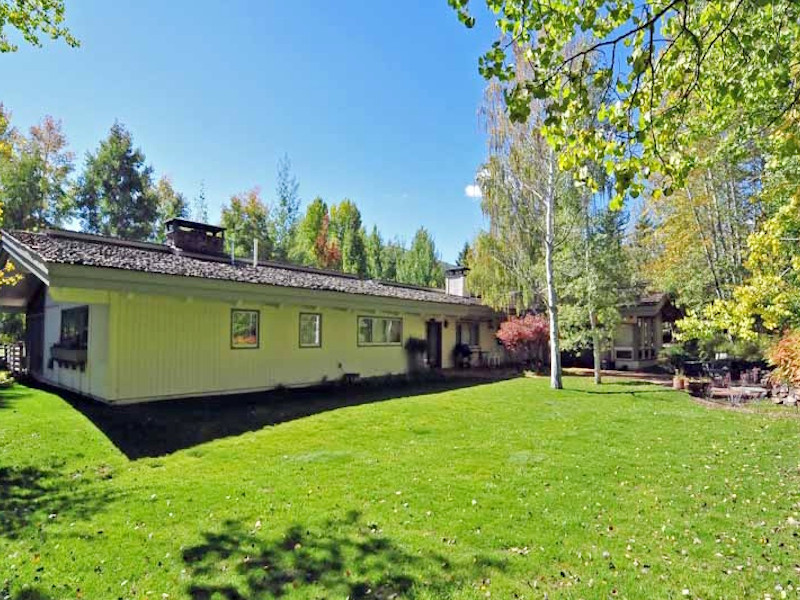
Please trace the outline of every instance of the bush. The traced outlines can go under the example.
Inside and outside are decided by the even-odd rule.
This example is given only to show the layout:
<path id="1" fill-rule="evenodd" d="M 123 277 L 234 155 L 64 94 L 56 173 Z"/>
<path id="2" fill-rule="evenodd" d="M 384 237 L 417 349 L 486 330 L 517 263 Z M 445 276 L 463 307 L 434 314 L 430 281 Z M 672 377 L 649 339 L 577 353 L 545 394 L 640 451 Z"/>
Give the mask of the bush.
<path id="1" fill-rule="evenodd" d="M 0 389 L 6 389 L 11 387 L 15 384 L 15 379 L 7 372 L 0 372 Z"/>
<path id="2" fill-rule="evenodd" d="M 427 352 L 427 340 L 420 338 L 410 337 L 406 342 L 404 347 L 406 351 L 410 354 L 417 355 L 423 354 Z"/>
<path id="3" fill-rule="evenodd" d="M 800 387 L 800 331 L 793 331 L 787 333 L 771 346 L 768 352 L 768 360 L 775 368 L 772 373 L 772 377 L 773 381 L 790 385 L 794 387 Z"/>
<path id="4" fill-rule="evenodd" d="M 544 363 L 545 350 L 549 339 L 549 322 L 544 315 L 528 314 L 522 317 L 511 317 L 502 323 L 496 335 L 497 338 L 509 353 L 519 362 L 525 364 L 540 365 Z"/>
<path id="5" fill-rule="evenodd" d="M 462 367 L 468 364 L 470 359 L 472 355 L 472 349 L 468 345 L 463 343 L 459 343 L 453 348 L 453 352 L 454 362 L 457 366 Z"/>
<path id="6" fill-rule="evenodd" d="M 661 349 L 661 358 L 665 359 L 675 374 L 682 374 L 686 362 L 692 359 L 691 355 L 683 345 L 679 344 L 674 344 Z"/>

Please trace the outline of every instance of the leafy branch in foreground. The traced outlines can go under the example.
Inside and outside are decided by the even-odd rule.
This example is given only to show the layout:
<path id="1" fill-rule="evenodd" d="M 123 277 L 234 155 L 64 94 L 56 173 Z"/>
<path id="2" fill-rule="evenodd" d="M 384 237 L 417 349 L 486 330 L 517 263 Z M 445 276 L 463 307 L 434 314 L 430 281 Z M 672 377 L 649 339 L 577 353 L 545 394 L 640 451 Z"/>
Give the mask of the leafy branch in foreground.
<path id="1" fill-rule="evenodd" d="M 602 164 L 613 178 L 616 194 L 612 204 L 620 205 L 625 194 L 639 196 L 652 172 L 664 175 L 659 191 L 669 195 L 681 183 L 697 161 L 688 148 L 698 136 L 726 132 L 730 145 L 742 139 L 778 135 L 788 119 L 796 127 L 800 87 L 800 3 L 793 0 L 676 0 L 635 2 L 631 0 L 562 0 L 544 3 L 533 0 L 486 0 L 487 7 L 497 16 L 498 39 L 480 59 L 479 68 L 484 78 L 509 83 L 506 93 L 507 112 L 513 121 L 525 121 L 530 115 L 531 99 L 543 100 L 547 109 L 541 132 L 558 151 L 562 169 L 569 170 L 590 163 Z M 447 0 L 467 27 L 475 25 L 466 0 Z M 582 172 L 584 182 L 594 189 L 598 186 L 591 172 Z M 598 104 L 591 98 L 595 89 L 604 90 L 603 102 Z M 588 124 L 579 130 L 574 129 L 575 121 Z"/>
<path id="2" fill-rule="evenodd" d="M 16 30 L 27 43 L 38 47 L 42 45 L 41 37 L 46 36 L 53 40 L 62 39 L 70 46 L 77 47 L 79 42 L 64 24 L 65 14 L 65 7 L 64 0 L 0 0 L 0 53 L 13 52 L 18 51 L 18 46 L 8 37 L 7 26 Z"/>

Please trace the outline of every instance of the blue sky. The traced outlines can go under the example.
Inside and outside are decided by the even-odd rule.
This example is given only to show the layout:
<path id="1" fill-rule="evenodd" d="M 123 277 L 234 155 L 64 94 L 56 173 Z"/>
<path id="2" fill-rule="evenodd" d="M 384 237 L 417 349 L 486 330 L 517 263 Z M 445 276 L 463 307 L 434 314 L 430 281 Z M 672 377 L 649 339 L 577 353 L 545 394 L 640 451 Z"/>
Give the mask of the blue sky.
<path id="1" fill-rule="evenodd" d="M 485 154 L 485 139 L 478 114 L 484 83 L 477 72 L 477 59 L 493 40 L 491 21 L 483 18 L 475 30 L 465 30 L 444 0 L 343 0 L 245 1 L 67 0 L 68 24 L 83 45 L 74 50 L 59 42 L 0 56 L 0 99 L 13 114 L 13 124 L 24 129 L 48 114 L 61 119 L 80 168 L 86 151 L 94 149 L 116 118 L 127 126 L 159 176 L 166 173 L 189 198 L 196 196 L 203 180 L 213 220 L 217 219 L 219 207 L 232 194 L 259 185 L 268 201 L 274 195 L 276 162 L 285 152 L 290 156 L 304 203 L 318 195 L 330 203 L 349 197 L 360 206 L 366 226 L 376 224 L 385 236 L 409 239 L 421 224 L 433 233 L 444 260 L 453 260 L 466 239 L 471 238 L 482 223 L 478 201 L 464 194 Z"/>

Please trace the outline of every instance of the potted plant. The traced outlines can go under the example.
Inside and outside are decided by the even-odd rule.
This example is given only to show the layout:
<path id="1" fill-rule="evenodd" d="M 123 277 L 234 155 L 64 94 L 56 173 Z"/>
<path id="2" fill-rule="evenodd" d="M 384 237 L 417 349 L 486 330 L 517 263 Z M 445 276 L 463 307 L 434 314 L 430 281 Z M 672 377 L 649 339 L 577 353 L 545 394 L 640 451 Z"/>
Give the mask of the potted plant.
<path id="1" fill-rule="evenodd" d="M 409 337 L 404 346 L 407 356 L 409 372 L 418 372 L 422 367 L 424 363 L 424 358 L 427 352 L 427 341 L 421 338 Z"/>
<path id="2" fill-rule="evenodd" d="M 662 351 L 662 356 L 667 362 L 673 372 L 673 388 L 679 390 L 684 389 L 686 382 L 684 367 L 689 355 L 681 344 L 674 344 L 666 347 Z"/>
<path id="3" fill-rule="evenodd" d="M 454 362 L 457 367 L 462 368 L 470 366 L 470 362 L 472 354 L 472 349 L 466 344 L 460 343 L 455 345 L 453 352 Z"/>

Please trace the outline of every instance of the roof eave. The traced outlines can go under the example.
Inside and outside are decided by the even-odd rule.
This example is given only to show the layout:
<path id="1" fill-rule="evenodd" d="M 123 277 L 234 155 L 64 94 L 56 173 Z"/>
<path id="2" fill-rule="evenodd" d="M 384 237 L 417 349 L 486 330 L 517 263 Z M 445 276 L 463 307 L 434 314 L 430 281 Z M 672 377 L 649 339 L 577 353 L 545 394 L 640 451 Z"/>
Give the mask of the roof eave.
<path id="1" fill-rule="evenodd" d="M 15 265 L 34 275 L 46 285 L 50 285 L 50 274 L 47 262 L 40 255 L 23 244 L 3 229 L 0 233 L 0 245 Z"/>

